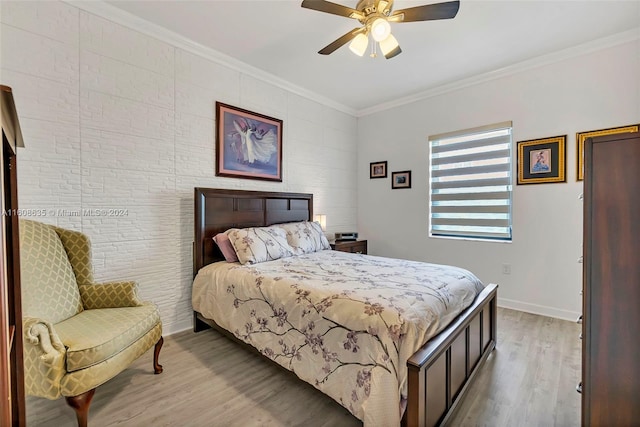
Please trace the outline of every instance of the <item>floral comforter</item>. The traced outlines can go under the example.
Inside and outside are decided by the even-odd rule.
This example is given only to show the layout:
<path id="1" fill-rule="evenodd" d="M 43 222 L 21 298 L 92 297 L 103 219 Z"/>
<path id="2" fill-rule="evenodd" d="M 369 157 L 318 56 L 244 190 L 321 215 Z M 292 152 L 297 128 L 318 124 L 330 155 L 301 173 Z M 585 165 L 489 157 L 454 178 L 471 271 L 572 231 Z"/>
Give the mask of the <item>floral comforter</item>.
<path id="1" fill-rule="evenodd" d="M 407 393 L 407 360 L 423 344 L 442 329 L 470 304 L 484 286 L 470 271 L 455 267 L 325 250 L 318 252 L 250 265 L 220 262 L 203 267 L 194 280 L 192 298 L 194 309 L 226 329 L 337 401 L 364 422 L 365 427 L 400 425 L 401 404 Z"/>

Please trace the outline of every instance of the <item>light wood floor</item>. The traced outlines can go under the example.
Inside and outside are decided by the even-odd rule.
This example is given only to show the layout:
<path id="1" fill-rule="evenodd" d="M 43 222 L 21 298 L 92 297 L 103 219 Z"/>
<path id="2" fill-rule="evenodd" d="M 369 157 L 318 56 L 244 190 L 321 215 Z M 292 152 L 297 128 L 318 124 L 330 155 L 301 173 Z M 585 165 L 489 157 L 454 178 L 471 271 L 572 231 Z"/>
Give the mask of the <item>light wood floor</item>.
<path id="1" fill-rule="evenodd" d="M 334 401 L 260 357 L 241 348 L 213 330 L 196 333 L 186 331 L 166 338 L 160 357 L 165 371 L 157 376 L 152 373 L 152 352 L 145 354 L 127 370 L 97 389 L 91 407 L 89 419 L 91 427 L 104 426 L 265 426 L 346 427 L 363 425 Z M 580 376 L 580 357 L 579 324 L 505 309 L 498 309 L 498 348 L 492 353 L 449 425 L 454 426 L 509 426 L 571 427 L 580 425 L 580 398 L 575 388 Z M 27 401 L 27 426 L 75 426 L 75 415 L 62 398 L 56 401 L 30 397 Z"/>

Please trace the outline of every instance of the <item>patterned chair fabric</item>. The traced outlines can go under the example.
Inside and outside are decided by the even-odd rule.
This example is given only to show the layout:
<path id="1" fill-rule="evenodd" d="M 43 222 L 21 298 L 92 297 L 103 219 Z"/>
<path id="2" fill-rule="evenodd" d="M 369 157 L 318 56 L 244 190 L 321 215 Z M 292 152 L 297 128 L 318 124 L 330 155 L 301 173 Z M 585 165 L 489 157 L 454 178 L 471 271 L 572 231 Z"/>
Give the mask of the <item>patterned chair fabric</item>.
<path id="1" fill-rule="evenodd" d="M 64 396 L 77 396 L 95 388 L 118 374 L 160 340 L 162 333 L 161 321 L 156 305 L 139 301 L 136 282 L 127 281 L 96 284 L 93 280 L 90 240 L 84 234 L 28 220 L 20 220 L 20 241 L 21 273 L 23 310 L 25 385 L 27 394 L 54 399 Z"/>
<path id="2" fill-rule="evenodd" d="M 54 227 L 27 220 L 20 222 L 20 248 L 23 315 L 27 317 L 40 318 L 54 324 L 67 319 L 83 311 L 81 297 L 74 272 L 65 248 Z"/>
<path id="3" fill-rule="evenodd" d="M 58 235 L 67 253 L 75 275 L 78 286 L 94 284 L 93 272 L 91 258 L 91 247 L 89 238 L 85 235 L 79 232 L 56 227 L 52 227 Z"/>
<path id="4" fill-rule="evenodd" d="M 130 307 L 86 310 L 81 313 L 55 325 L 57 334 L 66 347 L 66 372 L 73 372 L 87 368 L 97 363 L 104 362 L 138 340 L 154 327 L 160 320 L 155 306 L 150 304 L 137 307 Z"/>

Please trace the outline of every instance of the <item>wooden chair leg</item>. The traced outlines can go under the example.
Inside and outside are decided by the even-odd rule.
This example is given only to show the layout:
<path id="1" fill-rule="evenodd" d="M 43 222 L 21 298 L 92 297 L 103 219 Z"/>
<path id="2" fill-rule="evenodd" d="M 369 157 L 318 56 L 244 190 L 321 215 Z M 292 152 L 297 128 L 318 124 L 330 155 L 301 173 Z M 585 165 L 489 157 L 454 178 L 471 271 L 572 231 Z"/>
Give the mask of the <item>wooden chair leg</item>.
<path id="1" fill-rule="evenodd" d="M 89 407 L 95 392 L 95 388 L 77 396 L 67 396 L 66 399 L 67 404 L 75 410 L 77 419 L 78 427 L 87 427 Z"/>
<path id="2" fill-rule="evenodd" d="M 159 374 L 163 372 L 163 366 L 158 363 L 159 355 L 161 348 L 163 344 L 163 337 L 161 337 L 155 345 L 154 352 L 154 372 L 155 374 Z"/>

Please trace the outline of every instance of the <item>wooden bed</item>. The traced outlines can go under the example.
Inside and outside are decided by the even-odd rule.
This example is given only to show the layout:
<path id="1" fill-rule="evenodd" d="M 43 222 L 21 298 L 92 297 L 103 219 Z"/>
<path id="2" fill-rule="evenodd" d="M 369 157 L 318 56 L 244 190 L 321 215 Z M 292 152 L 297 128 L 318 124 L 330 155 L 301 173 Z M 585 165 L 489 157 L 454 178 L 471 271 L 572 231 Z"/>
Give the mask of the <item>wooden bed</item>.
<path id="1" fill-rule="evenodd" d="M 407 407 L 402 422 L 403 426 L 433 427 L 446 424 L 460 402 L 473 379 L 495 346 L 496 342 L 496 319 L 497 285 L 491 283 L 480 293 L 471 306 L 461 313 L 450 325 L 420 348 L 408 361 L 408 396 Z M 313 218 L 313 194 L 195 188 L 195 216 L 194 277 L 201 268 L 211 263 L 224 260 L 220 251 L 213 241 L 213 236 L 230 228 L 256 227 L 288 222 L 309 220 Z M 199 313 L 194 311 L 194 332 L 214 327 L 228 337 L 259 354 L 256 350 Z"/>

